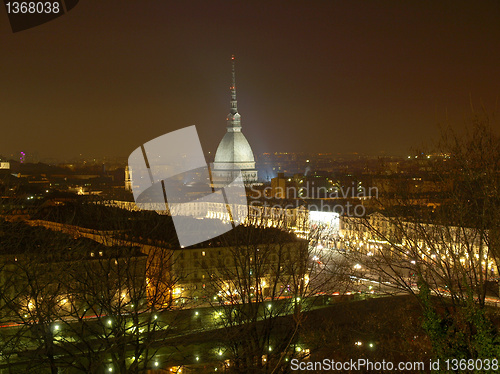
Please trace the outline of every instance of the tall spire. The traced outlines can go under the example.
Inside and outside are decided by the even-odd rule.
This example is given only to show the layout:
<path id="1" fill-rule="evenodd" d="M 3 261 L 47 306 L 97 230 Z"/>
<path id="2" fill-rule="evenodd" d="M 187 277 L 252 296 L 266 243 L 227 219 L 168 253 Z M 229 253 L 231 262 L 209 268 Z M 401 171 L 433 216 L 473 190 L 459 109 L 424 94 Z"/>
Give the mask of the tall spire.
<path id="1" fill-rule="evenodd" d="M 236 92 L 235 73 L 235 58 L 234 53 L 231 58 L 232 62 L 232 77 L 231 96 L 231 114 L 236 114 L 237 112 L 237 105 Z"/>
<path id="2" fill-rule="evenodd" d="M 231 105 L 230 112 L 227 117 L 227 131 L 232 132 L 237 132 L 241 131 L 240 115 L 237 108 L 236 90 L 235 75 L 235 58 L 234 53 L 231 58 L 232 64 L 232 84 L 230 88 L 231 98 Z"/>

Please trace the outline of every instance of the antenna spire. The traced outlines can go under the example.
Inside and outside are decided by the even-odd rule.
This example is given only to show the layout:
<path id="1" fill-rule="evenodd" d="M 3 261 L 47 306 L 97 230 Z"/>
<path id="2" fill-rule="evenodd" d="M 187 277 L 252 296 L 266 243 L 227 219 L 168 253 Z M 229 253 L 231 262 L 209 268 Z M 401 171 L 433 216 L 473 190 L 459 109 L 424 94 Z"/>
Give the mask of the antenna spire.
<path id="1" fill-rule="evenodd" d="M 230 87 L 231 98 L 230 105 L 231 105 L 230 112 L 227 117 L 227 132 L 241 132 L 241 117 L 238 112 L 237 105 L 236 93 L 235 72 L 235 58 L 234 53 L 231 58 L 232 66 L 232 83 Z"/>
<path id="2" fill-rule="evenodd" d="M 230 90 L 231 88 L 231 114 L 235 114 L 238 112 L 237 107 L 236 91 L 235 74 L 235 58 L 234 53 L 231 58 L 232 64 L 232 84 Z"/>

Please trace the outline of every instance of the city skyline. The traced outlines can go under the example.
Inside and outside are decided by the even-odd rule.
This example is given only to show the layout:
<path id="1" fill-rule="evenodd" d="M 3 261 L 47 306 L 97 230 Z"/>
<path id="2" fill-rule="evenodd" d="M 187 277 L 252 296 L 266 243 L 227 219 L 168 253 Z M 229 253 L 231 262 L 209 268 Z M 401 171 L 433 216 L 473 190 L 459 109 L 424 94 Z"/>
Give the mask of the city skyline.
<path id="1" fill-rule="evenodd" d="M 85 155 L 126 157 L 138 144 L 179 128 L 196 125 L 205 152 L 213 154 L 225 131 L 225 119 L 230 98 L 230 56 L 234 53 L 238 60 L 238 101 L 246 136 L 257 154 L 277 151 L 381 154 L 404 155 L 411 149 L 438 137 L 440 125 L 448 119 L 459 129 L 473 108 L 494 112 L 499 94 L 500 53 L 498 49 L 500 5 L 492 1 L 476 3 L 432 3 L 358 2 L 350 3 L 315 1 L 313 6 L 292 2 L 253 3 L 227 2 L 169 4 L 108 1 L 81 3 L 66 15 L 41 26 L 13 34 L 7 22 L 0 23 L 0 46 L 4 52 L 1 74 L 3 86 L 0 92 L 3 127 L 0 156 L 22 151 L 62 159 Z"/>

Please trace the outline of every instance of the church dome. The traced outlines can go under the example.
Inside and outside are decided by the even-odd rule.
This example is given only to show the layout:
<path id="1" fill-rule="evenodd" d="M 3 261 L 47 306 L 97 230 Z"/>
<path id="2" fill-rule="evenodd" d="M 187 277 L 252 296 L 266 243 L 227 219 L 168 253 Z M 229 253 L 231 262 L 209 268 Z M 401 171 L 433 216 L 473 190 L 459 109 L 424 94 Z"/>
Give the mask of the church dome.
<path id="1" fill-rule="evenodd" d="M 255 162 L 253 153 L 249 143 L 242 132 L 227 131 L 219 145 L 216 152 L 214 162 L 217 163 L 251 163 Z"/>

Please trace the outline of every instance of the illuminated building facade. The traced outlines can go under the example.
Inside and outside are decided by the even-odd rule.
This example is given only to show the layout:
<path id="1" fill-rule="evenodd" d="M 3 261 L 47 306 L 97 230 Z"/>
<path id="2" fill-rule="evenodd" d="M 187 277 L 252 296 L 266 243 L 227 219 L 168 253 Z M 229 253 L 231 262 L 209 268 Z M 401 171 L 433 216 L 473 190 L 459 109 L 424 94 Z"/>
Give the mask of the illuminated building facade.
<path id="1" fill-rule="evenodd" d="M 275 229 L 269 236 L 283 236 L 279 245 L 265 239 L 261 242 L 250 240 L 244 243 L 235 244 L 228 240 L 218 240 L 173 251 L 172 262 L 172 275 L 177 281 L 173 290 L 173 298 L 176 304 L 193 300 L 203 304 L 207 303 L 236 304 L 240 303 L 242 299 L 259 295 L 265 298 L 278 294 L 282 297 L 292 296 L 294 290 L 288 286 L 297 268 L 296 264 L 308 257 L 307 242 Z M 240 277 L 245 272 L 248 276 Z"/>
<path id="2" fill-rule="evenodd" d="M 129 167 L 128 164 L 125 168 L 125 190 L 131 192 L 132 192 L 132 172 Z"/>

